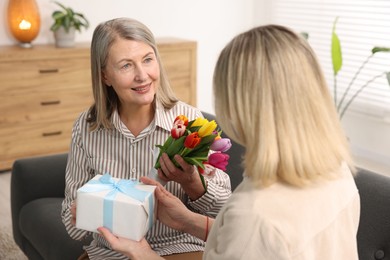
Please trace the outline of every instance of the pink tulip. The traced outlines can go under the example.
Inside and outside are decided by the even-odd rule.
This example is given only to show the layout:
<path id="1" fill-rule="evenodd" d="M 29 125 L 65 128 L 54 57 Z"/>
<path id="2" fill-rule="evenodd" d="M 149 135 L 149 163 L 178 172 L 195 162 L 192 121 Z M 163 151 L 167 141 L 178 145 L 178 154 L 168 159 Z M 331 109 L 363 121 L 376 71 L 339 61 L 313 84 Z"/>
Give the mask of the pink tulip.
<path id="1" fill-rule="evenodd" d="M 199 173 L 206 177 L 213 177 L 215 175 L 215 171 L 216 171 L 215 167 L 214 167 L 207 162 L 203 162 L 203 164 L 205 168 L 203 169 L 200 167 L 198 167 L 198 169 Z"/>
<path id="2" fill-rule="evenodd" d="M 232 145 L 230 139 L 228 138 L 221 138 L 219 139 L 215 139 L 211 146 L 210 147 L 211 150 L 216 151 L 225 152 L 230 149 Z"/>
<path id="3" fill-rule="evenodd" d="M 184 134 L 186 131 L 186 126 L 183 124 L 177 124 L 176 126 L 175 124 L 171 130 L 171 136 L 175 139 L 177 139 L 184 135 Z"/>
<path id="4" fill-rule="evenodd" d="M 182 124 L 186 126 L 187 128 L 188 123 L 188 119 L 187 117 L 183 115 L 180 115 L 176 117 L 174 121 L 174 125 Z"/>
<path id="5" fill-rule="evenodd" d="M 226 171 L 226 167 L 228 163 L 228 161 L 230 157 L 228 154 L 217 152 L 218 153 L 214 153 L 209 156 L 208 161 L 209 164 L 224 171 Z"/>

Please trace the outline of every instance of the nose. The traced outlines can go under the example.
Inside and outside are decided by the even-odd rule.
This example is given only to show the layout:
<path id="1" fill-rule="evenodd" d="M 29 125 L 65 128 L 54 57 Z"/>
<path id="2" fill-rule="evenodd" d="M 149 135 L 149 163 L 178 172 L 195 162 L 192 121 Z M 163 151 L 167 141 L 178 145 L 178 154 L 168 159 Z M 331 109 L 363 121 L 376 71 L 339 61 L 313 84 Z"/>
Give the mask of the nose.
<path id="1" fill-rule="evenodd" d="M 146 80 L 148 76 L 147 75 L 146 69 L 141 65 L 137 65 L 139 66 L 136 66 L 135 75 L 135 80 L 138 82 L 142 82 Z"/>

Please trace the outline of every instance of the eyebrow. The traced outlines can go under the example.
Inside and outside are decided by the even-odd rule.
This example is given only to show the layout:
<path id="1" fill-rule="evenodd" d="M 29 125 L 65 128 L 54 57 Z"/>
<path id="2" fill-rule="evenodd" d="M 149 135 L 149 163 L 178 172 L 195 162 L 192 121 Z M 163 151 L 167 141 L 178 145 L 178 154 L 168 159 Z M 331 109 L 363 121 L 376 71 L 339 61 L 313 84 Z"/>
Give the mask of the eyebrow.
<path id="1" fill-rule="evenodd" d="M 124 61 L 132 61 L 134 60 L 128 58 L 124 58 L 115 63 L 118 64 Z M 151 55 L 155 55 L 154 52 L 152 52 L 152 51 L 147 53 L 141 58 L 143 59 L 148 56 Z"/>

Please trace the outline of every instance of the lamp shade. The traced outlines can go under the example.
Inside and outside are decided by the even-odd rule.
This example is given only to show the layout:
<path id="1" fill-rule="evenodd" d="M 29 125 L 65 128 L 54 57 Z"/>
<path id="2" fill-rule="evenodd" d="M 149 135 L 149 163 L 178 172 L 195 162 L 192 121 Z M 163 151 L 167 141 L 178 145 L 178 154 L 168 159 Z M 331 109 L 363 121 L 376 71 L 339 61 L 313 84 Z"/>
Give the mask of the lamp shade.
<path id="1" fill-rule="evenodd" d="M 31 41 L 35 39 L 39 33 L 40 27 L 40 16 L 38 7 L 35 0 L 9 0 L 7 13 L 8 23 L 10 31 L 15 38 L 21 43 L 23 47 L 31 47 Z"/>

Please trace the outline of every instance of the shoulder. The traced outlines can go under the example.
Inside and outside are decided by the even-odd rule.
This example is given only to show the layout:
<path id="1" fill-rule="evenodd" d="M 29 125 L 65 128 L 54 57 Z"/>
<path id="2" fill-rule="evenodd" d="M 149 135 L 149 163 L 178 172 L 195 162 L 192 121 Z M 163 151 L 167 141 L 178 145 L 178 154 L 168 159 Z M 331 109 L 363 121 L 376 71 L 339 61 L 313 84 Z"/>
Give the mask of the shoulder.
<path id="1" fill-rule="evenodd" d="M 170 129 L 172 123 L 176 117 L 180 115 L 184 115 L 190 120 L 192 120 L 198 117 L 202 117 L 202 114 L 200 110 L 188 104 L 181 101 L 178 101 L 172 108 L 168 109 L 163 108 L 162 104 L 157 104 L 156 113 L 157 126 L 158 125 L 163 126 L 167 124 L 168 129 Z"/>
<path id="2" fill-rule="evenodd" d="M 73 131 L 74 133 L 85 134 L 89 133 L 90 125 L 90 124 L 88 121 L 89 115 L 90 117 L 89 110 L 90 109 L 87 109 L 79 114 L 75 119 L 73 127 Z"/>
<path id="3" fill-rule="evenodd" d="M 170 109 L 170 113 L 172 113 L 176 115 L 176 116 L 180 114 L 186 115 L 189 119 L 193 119 L 196 117 L 202 116 L 202 115 L 201 111 L 197 108 L 190 105 L 184 102 L 180 101 L 178 101 L 174 107 Z"/>
<path id="4" fill-rule="evenodd" d="M 87 124 L 87 120 L 89 112 L 90 111 L 86 110 L 82 112 L 77 116 L 77 118 L 75 119 L 74 126 L 75 127 L 79 126 L 77 127 L 85 126 Z"/>

